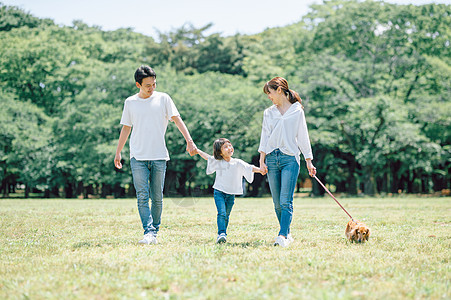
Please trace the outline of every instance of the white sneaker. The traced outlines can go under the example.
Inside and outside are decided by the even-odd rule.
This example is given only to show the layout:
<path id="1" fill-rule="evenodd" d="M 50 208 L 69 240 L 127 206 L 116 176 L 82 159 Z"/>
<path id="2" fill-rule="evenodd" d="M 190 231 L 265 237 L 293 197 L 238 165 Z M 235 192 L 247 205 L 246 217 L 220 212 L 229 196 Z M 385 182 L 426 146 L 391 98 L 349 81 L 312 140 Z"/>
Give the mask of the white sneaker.
<path id="1" fill-rule="evenodd" d="M 289 234 L 287 235 L 287 239 L 290 243 L 294 242 L 294 239 L 291 234 Z"/>
<path id="2" fill-rule="evenodd" d="M 220 233 L 222 234 L 218 235 L 216 243 L 218 244 L 222 243 L 226 243 L 227 239 L 226 240 L 226 235 L 224 233 Z"/>
<path id="3" fill-rule="evenodd" d="M 280 235 L 281 236 L 278 236 L 275 240 L 274 246 L 276 246 L 287 247 L 290 243 L 290 241 L 286 238 L 285 237 Z"/>
<path id="4" fill-rule="evenodd" d="M 148 233 L 144 235 L 143 239 L 138 242 L 140 244 L 158 244 L 156 236 L 152 233 Z"/>

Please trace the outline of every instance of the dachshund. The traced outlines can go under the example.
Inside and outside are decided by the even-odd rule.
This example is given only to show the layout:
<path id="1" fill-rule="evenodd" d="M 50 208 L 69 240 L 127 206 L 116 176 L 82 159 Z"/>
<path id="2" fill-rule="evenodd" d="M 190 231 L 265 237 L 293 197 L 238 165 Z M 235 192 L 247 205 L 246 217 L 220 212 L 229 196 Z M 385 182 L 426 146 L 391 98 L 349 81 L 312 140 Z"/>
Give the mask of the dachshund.
<path id="1" fill-rule="evenodd" d="M 349 221 L 346 227 L 345 234 L 348 240 L 352 242 L 360 243 L 364 243 L 366 240 L 367 242 L 370 235 L 370 230 L 367 226 L 366 224 L 357 220 L 352 220 L 350 221 Z"/>

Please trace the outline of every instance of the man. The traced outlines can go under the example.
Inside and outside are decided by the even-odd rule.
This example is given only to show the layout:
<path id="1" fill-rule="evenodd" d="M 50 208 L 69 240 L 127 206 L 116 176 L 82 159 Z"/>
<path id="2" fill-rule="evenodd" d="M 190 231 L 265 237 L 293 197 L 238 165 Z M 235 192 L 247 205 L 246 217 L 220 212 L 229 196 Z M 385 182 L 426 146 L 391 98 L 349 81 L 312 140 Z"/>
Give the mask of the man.
<path id="1" fill-rule="evenodd" d="M 160 225 L 162 209 L 163 191 L 166 168 L 166 163 L 169 159 L 169 154 L 165 142 L 165 133 L 169 121 L 173 121 L 187 142 L 187 150 L 191 156 L 196 154 L 196 147 L 176 107 L 168 94 L 156 91 L 156 74 L 153 69 L 148 66 L 140 66 L 135 73 L 135 80 L 139 93 L 129 97 L 125 101 L 124 107 L 120 124 L 123 125 L 121 131 L 114 161 L 115 168 L 122 169 L 121 152 L 131 132 L 130 145 L 130 161 L 134 185 L 137 197 L 138 209 L 144 231 L 144 238 L 138 242 L 142 244 L 157 244 L 157 235 Z M 149 196 L 151 200 L 151 207 L 149 207 Z"/>

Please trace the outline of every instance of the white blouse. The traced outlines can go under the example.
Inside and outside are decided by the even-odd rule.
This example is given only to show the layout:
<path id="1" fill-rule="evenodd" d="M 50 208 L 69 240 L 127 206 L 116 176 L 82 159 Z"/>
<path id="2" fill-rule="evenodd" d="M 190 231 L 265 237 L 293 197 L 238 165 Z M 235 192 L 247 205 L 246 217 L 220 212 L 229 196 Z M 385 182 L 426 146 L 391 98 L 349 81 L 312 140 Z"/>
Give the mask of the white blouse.
<path id="1" fill-rule="evenodd" d="M 215 182 L 213 188 L 228 194 L 237 195 L 243 195 L 243 176 L 250 183 L 252 183 L 254 178 L 253 166 L 248 164 L 240 159 L 230 158 L 232 159 L 228 162 L 224 160 L 216 160 L 213 156 L 209 156 L 208 159 L 206 172 L 208 176 L 216 171 L 216 175 Z"/>
<path id="2" fill-rule="evenodd" d="M 313 157 L 304 112 L 300 103 L 296 102 L 282 115 L 275 105 L 268 108 L 264 111 L 262 130 L 260 144 L 258 151 L 267 154 L 278 148 L 282 152 L 288 155 L 295 156 L 298 163 L 300 163 L 299 155 L 301 151 L 305 159 L 313 159 Z"/>

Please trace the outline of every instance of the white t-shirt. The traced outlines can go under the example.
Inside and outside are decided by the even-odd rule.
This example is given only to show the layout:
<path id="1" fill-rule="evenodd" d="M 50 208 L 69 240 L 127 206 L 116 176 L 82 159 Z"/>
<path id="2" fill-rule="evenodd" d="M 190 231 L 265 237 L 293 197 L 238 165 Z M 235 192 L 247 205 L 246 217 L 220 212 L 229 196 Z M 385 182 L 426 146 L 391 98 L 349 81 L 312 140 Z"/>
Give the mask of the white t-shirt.
<path id="1" fill-rule="evenodd" d="M 136 94 L 126 99 L 120 124 L 132 127 L 130 142 L 130 158 L 134 158 L 137 160 L 169 160 L 169 154 L 166 147 L 165 140 L 165 134 L 169 120 L 174 116 L 179 116 L 179 113 L 170 96 L 165 93 L 154 91 L 151 97 L 145 99 L 141 98 Z"/>
<path id="2" fill-rule="evenodd" d="M 207 167 L 206 172 L 208 176 L 216 171 L 216 175 L 215 182 L 213 188 L 228 194 L 239 195 L 243 195 L 243 183 L 242 181 L 243 175 L 249 183 L 252 183 L 254 178 L 253 167 L 240 159 L 231 158 L 230 162 L 223 160 L 216 160 L 213 156 L 209 156 L 207 163 Z"/>
<path id="3" fill-rule="evenodd" d="M 305 159 L 313 159 L 313 156 L 303 109 L 300 103 L 296 102 L 282 115 L 275 105 L 273 105 L 264 111 L 263 123 L 260 144 L 258 151 L 268 154 L 277 148 L 284 153 L 288 155 L 295 156 L 298 163 L 300 163 L 299 155 L 301 150 Z"/>

